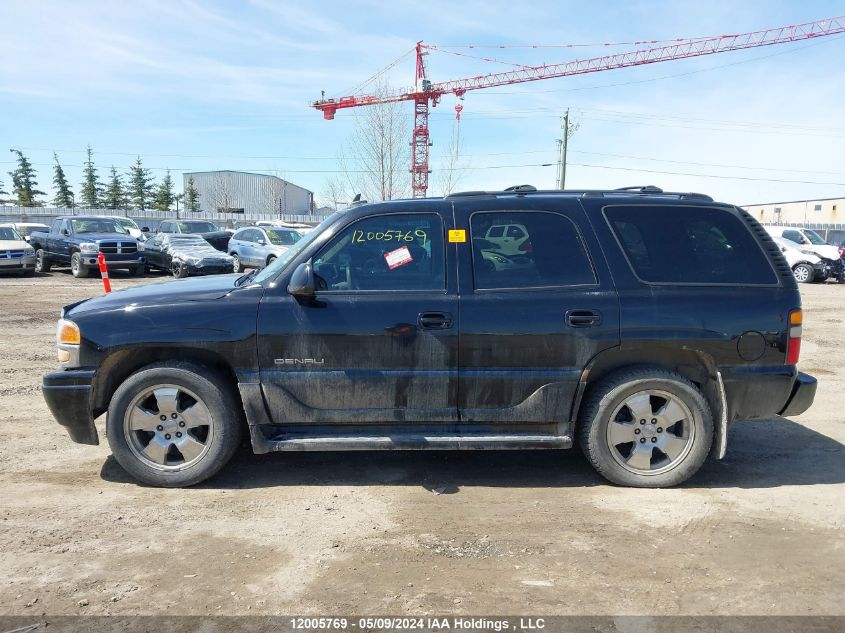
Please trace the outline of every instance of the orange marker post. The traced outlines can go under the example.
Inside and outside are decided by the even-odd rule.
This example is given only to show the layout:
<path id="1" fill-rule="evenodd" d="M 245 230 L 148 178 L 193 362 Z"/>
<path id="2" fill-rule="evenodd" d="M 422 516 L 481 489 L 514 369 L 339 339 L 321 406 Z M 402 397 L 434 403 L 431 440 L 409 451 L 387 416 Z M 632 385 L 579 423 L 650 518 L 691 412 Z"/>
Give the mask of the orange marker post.
<path id="1" fill-rule="evenodd" d="M 111 287 L 108 273 L 106 265 L 105 258 L 102 252 L 99 252 L 97 259 L 104 287 L 105 293 L 111 293 Z"/>

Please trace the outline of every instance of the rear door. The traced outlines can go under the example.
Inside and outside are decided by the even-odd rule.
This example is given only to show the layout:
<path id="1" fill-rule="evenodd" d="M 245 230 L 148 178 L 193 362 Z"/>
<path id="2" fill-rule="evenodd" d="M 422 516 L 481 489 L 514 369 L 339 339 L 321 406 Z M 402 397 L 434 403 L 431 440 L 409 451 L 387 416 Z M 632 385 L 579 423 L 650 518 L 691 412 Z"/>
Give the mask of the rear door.
<path id="1" fill-rule="evenodd" d="M 468 241 L 458 245 L 461 331 L 458 405 L 462 423 L 508 425 L 519 428 L 568 422 L 571 407 L 582 371 L 596 353 L 619 344 L 619 311 L 618 298 L 599 247 L 578 200 L 544 202 L 541 197 L 522 197 L 514 210 L 514 199 L 481 198 L 455 201 L 456 227 L 467 229 Z M 519 230 L 521 247 L 517 250 L 490 240 L 492 226 Z"/>
<path id="2" fill-rule="evenodd" d="M 459 326 L 454 259 L 447 260 L 446 231 L 451 225 L 451 209 L 442 203 L 428 205 L 416 212 L 391 212 L 350 219 L 342 226 L 336 228 L 310 258 L 319 288 L 313 301 L 299 300 L 287 294 L 285 282 L 266 289 L 258 314 L 258 347 L 262 387 L 274 422 L 286 425 L 380 425 L 430 423 L 435 431 L 452 430 L 457 420 L 457 345 Z M 384 426 L 381 432 L 390 433 L 391 426 Z"/>

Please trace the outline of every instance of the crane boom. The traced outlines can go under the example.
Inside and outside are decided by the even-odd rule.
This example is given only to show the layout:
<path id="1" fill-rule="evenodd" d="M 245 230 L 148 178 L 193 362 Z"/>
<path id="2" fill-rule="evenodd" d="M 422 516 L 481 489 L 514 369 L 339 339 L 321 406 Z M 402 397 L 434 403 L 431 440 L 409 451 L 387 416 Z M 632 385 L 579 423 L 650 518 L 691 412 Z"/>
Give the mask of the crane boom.
<path id="1" fill-rule="evenodd" d="M 628 51 L 556 64 L 520 67 L 509 71 L 434 83 L 427 80 L 424 58 L 429 48 L 422 42 L 417 43 L 416 81 L 413 89 L 380 95 L 350 96 L 334 99 L 322 99 L 312 103 L 312 107 L 322 111 L 325 119 L 332 120 L 339 109 L 406 101 L 414 101 L 414 127 L 412 135 L 412 181 L 414 197 L 425 197 L 428 186 L 429 162 L 429 145 L 428 112 L 429 106 L 437 103 L 444 94 L 464 95 L 468 91 L 513 84 L 577 75 L 713 54 L 792 42 L 845 33 L 845 16 L 831 18 L 751 32 L 685 40 L 667 45 Z"/>

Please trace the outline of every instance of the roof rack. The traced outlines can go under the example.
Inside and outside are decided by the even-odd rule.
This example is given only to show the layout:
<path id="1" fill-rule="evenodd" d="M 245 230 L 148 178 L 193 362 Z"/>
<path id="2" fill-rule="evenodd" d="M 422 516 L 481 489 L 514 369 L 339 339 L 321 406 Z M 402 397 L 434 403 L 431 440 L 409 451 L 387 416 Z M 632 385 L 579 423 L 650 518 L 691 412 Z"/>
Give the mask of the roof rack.
<path id="1" fill-rule="evenodd" d="M 667 192 L 658 187 L 652 185 L 627 187 L 607 190 L 538 190 L 530 185 L 517 185 L 501 191 L 471 191 L 451 193 L 443 198 L 454 198 L 492 196 L 512 194 L 523 195 L 548 195 L 552 194 L 559 195 L 566 195 L 574 197 L 603 197 L 626 196 L 650 196 L 683 199 L 694 199 L 706 201 L 713 201 L 712 197 L 706 194 L 691 192 Z"/>

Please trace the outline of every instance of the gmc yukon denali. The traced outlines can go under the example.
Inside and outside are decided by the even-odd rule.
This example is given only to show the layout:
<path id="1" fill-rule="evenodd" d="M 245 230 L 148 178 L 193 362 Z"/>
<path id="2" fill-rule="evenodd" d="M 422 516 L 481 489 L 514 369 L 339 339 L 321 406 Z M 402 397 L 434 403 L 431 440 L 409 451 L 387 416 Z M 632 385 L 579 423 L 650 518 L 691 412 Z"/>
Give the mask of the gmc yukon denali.
<path id="1" fill-rule="evenodd" d="M 768 233 L 746 211 L 695 193 L 666 193 L 655 187 L 608 191 L 539 191 L 525 185 L 500 192 L 469 192 L 437 198 L 356 204 L 331 216 L 262 271 L 147 285 L 68 305 L 62 311 L 57 334 L 60 369 L 43 376 L 43 392 L 53 414 L 75 442 L 98 444 L 96 418 L 106 413 L 105 431 L 113 456 L 136 479 L 158 486 L 188 486 L 210 478 L 226 464 L 246 432 L 254 452 L 401 449 L 565 449 L 577 442 L 596 470 L 614 484 L 644 487 L 673 486 L 691 477 L 708 457 L 724 457 L 729 428 L 736 420 L 803 413 L 815 399 L 816 379 L 797 370 L 802 320 L 800 295 L 792 271 Z"/>

